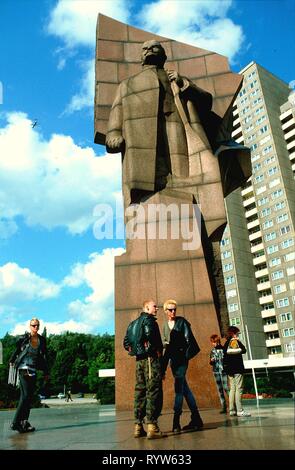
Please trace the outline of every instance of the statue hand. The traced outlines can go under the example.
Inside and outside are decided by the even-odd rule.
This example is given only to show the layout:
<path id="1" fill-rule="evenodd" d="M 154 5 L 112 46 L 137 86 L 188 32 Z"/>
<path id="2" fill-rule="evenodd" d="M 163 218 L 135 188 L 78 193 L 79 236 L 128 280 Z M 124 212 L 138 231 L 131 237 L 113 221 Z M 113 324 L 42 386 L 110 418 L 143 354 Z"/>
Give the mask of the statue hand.
<path id="1" fill-rule="evenodd" d="M 110 149 L 114 150 L 115 149 L 119 151 L 121 148 L 124 142 L 124 140 L 123 136 L 119 136 L 115 137 L 110 137 L 106 139 L 106 146 Z"/>
<path id="2" fill-rule="evenodd" d="M 183 85 L 183 81 L 181 77 L 178 73 L 177 71 L 171 70 L 167 70 L 167 75 L 170 81 L 174 81 L 175 80 L 177 85 L 181 88 Z"/>

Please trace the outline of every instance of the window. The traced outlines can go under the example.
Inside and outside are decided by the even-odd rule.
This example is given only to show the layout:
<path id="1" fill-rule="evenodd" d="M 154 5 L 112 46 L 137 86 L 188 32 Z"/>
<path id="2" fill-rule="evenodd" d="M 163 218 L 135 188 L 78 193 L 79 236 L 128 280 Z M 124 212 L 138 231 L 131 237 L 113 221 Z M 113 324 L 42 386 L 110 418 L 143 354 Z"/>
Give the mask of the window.
<path id="1" fill-rule="evenodd" d="M 221 253 L 221 258 L 224 259 L 231 257 L 231 253 L 232 255 L 231 251 L 223 251 L 225 252 Z"/>
<path id="2" fill-rule="evenodd" d="M 279 229 L 281 230 L 279 230 L 281 235 L 284 235 L 291 231 L 290 225 L 286 226 L 284 226 Z"/>
<path id="3" fill-rule="evenodd" d="M 247 77 L 248 80 L 254 76 L 256 75 L 256 70 L 254 70 L 254 71 L 250 73 Z"/>
<path id="4" fill-rule="evenodd" d="M 277 234 L 275 233 L 277 232 L 271 232 L 267 234 L 264 237 L 265 241 L 270 241 L 276 239 Z"/>
<path id="5" fill-rule="evenodd" d="M 247 106 L 241 110 L 240 113 L 241 114 L 245 114 L 251 109 L 249 108 L 251 107 Z"/>
<path id="6" fill-rule="evenodd" d="M 231 263 L 227 263 L 229 264 L 224 264 L 223 269 L 224 272 L 226 272 L 233 269 L 233 264 Z"/>
<path id="7" fill-rule="evenodd" d="M 250 115 L 251 116 L 248 116 L 242 121 L 246 124 L 252 120 L 252 116 Z"/>
<path id="8" fill-rule="evenodd" d="M 277 257 L 278 258 L 272 258 L 269 262 L 269 266 L 271 267 L 276 266 L 281 264 L 281 258 Z"/>
<path id="9" fill-rule="evenodd" d="M 253 124 L 251 124 L 245 128 L 244 132 L 247 133 L 254 128 Z"/>
<path id="10" fill-rule="evenodd" d="M 277 218 L 277 223 L 280 223 L 284 221 L 288 220 L 289 216 L 288 218 L 288 213 L 286 213 L 279 215 Z"/>
<path id="11" fill-rule="evenodd" d="M 258 163 L 254 165 L 253 168 L 253 172 L 255 172 L 259 170 L 259 168 L 260 170 L 262 166 L 261 163 Z"/>
<path id="12" fill-rule="evenodd" d="M 283 336 L 285 337 L 294 336 L 295 334 L 294 328 L 292 327 L 290 328 L 283 329 Z"/>
<path id="13" fill-rule="evenodd" d="M 283 323 L 283 322 L 290 321 L 292 320 L 292 316 L 291 312 L 286 312 L 288 313 L 283 313 L 279 315 L 279 321 Z"/>
<path id="14" fill-rule="evenodd" d="M 253 101 L 253 104 L 254 106 L 262 102 L 263 101 L 261 97 L 258 98 Z"/>
<path id="15" fill-rule="evenodd" d="M 245 97 L 240 100 L 240 105 L 244 105 L 248 100 L 248 97 Z"/>
<path id="16" fill-rule="evenodd" d="M 284 254 L 284 259 L 286 262 L 295 260 L 295 253 L 294 251 L 290 253 L 289 253 L 285 255 Z"/>
<path id="17" fill-rule="evenodd" d="M 283 278 L 284 276 L 283 270 L 278 270 L 280 271 L 276 271 L 271 274 L 272 279 L 275 280 Z"/>
<path id="18" fill-rule="evenodd" d="M 264 179 L 264 175 L 262 174 L 255 177 L 255 182 L 258 183 L 262 182 Z"/>
<path id="19" fill-rule="evenodd" d="M 246 142 L 249 142 L 255 139 L 256 138 L 256 134 L 253 134 L 251 135 L 246 138 Z"/>
<path id="20" fill-rule="evenodd" d="M 280 178 L 277 178 L 273 180 L 269 183 L 269 188 L 271 188 L 279 184 L 280 182 Z"/>
<path id="21" fill-rule="evenodd" d="M 292 246 L 293 246 L 294 242 L 294 239 L 291 238 L 291 239 L 284 240 L 281 244 L 282 249 L 288 248 Z"/>
<path id="22" fill-rule="evenodd" d="M 271 208 L 268 207 L 268 208 L 263 209 L 260 213 L 260 215 L 262 218 L 267 216 L 271 214 Z"/>
<path id="23" fill-rule="evenodd" d="M 235 282 L 235 278 L 232 274 L 232 276 L 227 276 L 225 279 L 225 284 L 228 285 L 229 285 Z"/>
<path id="24" fill-rule="evenodd" d="M 265 155 L 269 153 L 273 150 L 273 146 L 272 145 L 268 145 L 270 146 L 267 146 L 263 149 L 262 154 Z"/>
<path id="25" fill-rule="evenodd" d="M 239 96 L 241 97 L 246 94 L 246 89 L 244 88 L 241 92 L 240 90 Z"/>
<path id="26" fill-rule="evenodd" d="M 254 88 L 254 87 L 257 82 L 256 78 L 252 83 L 249 83 L 251 84 L 247 87 L 250 89 Z"/>
<path id="27" fill-rule="evenodd" d="M 277 252 L 279 249 L 278 245 L 271 245 L 267 247 L 267 253 L 270 254 Z"/>
<path id="28" fill-rule="evenodd" d="M 286 291 L 287 290 L 286 288 L 286 284 L 280 284 L 275 286 L 274 285 L 274 290 L 275 294 L 279 294 Z"/>
<path id="29" fill-rule="evenodd" d="M 262 134 L 268 131 L 268 125 L 264 125 L 264 126 L 260 128 L 259 132 L 261 133 L 259 134 Z"/>
<path id="30" fill-rule="evenodd" d="M 228 238 L 223 238 L 221 241 L 221 245 L 224 246 L 228 245 L 230 243 L 230 239 Z"/>
<path id="31" fill-rule="evenodd" d="M 272 199 L 278 198 L 279 197 L 283 195 L 283 189 L 279 189 L 275 191 L 271 194 Z"/>
<path id="32" fill-rule="evenodd" d="M 256 195 L 258 195 L 262 193 L 266 190 L 266 186 L 262 186 L 256 189 Z"/>
<path id="33" fill-rule="evenodd" d="M 272 156 L 267 158 L 266 160 L 265 158 L 264 165 L 267 165 L 275 161 L 276 159 L 276 158 L 273 154 Z"/>
<path id="34" fill-rule="evenodd" d="M 233 304 L 228 304 L 228 310 L 229 312 L 233 312 L 238 310 L 238 304 L 236 303 L 231 303 Z"/>
<path id="35" fill-rule="evenodd" d="M 256 125 L 258 125 L 266 119 L 266 115 L 264 115 L 262 116 L 256 120 Z"/>
<path id="36" fill-rule="evenodd" d="M 288 298 L 284 298 L 282 299 L 278 299 L 276 302 L 278 308 L 282 308 L 288 306 L 289 306 L 289 300 Z"/>
<path id="37" fill-rule="evenodd" d="M 271 176 L 278 172 L 278 168 L 276 165 L 275 167 L 271 167 L 267 172 L 269 176 Z"/>
<path id="38" fill-rule="evenodd" d="M 234 297 L 238 294 L 237 293 L 236 289 L 232 289 L 226 292 L 227 299 L 228 298 Z"/>
<path id="39" fill-rule="evenodd" d="M 280 354 L 282 352 L 281 350 L 281 346 L 277 346 L 275 347 L 271 347 L 270 351 L 270 355 Z"/>
<path id="40" fill-rule="evenodd" d="M 295 273 L 295 266 L 291 266 L 290 268 L 287 268 L 287 276 L 293 276 Z"/>
<path id="41" fill-rule="evenodd" d="M 253 151 L 257 149 L 258 148 L 258 144 L 256 142 L 255 144 L 253 144 L 250 146 L 250 150 Z"/>
<path id="42" fill-rule="evenodd" d="M 260 142 L 260 146 L 261 146 L 263 145 L 271 139 L 270 135 L 267 135 L 267 136 L 263 138 Z"/>
<path id="43" fill-rule="evenodd" d="M 229 319 L 230 325 L 231 326 L 241 325 L 240 324 L 240 317 L 234 317 L 236 318 L 231 318 Z"/>
<path id="44" fill-rule="evenodd" d="M 271 228 L 273 225 L 273 220 L 271 219 L 269 220 L 267 220 L 263 223 L 262 228 L 265 229 Z"/>
<path id="45" fill-rule="evenodd" d="M 251 157 L 251 161 L 254 162 L 260 158 L 260 154 L 253 154 Z"/>
<path id="46" fill-rule="evenodd" d="M 291 342 L 293 343 L 286 343 L 285 346 L 285 351 L 288 353 L 295 352 L 295 342 Z"/>
<path id="47" fill-rule="evenodd" d="M 264 197 L 258 200 L 257 203 L 258 201 L 258 206 L 260 206 L 265 204 L 269 202 L 269 198 L 267 197 L 268 196 Z"/>
<path id="48" fill-rule="evenodd" d="M 281 209 L 285 208 L 285 201 L 281 201 L 277 203 L 274 206 L 274 210 L 277 211 Z"/>

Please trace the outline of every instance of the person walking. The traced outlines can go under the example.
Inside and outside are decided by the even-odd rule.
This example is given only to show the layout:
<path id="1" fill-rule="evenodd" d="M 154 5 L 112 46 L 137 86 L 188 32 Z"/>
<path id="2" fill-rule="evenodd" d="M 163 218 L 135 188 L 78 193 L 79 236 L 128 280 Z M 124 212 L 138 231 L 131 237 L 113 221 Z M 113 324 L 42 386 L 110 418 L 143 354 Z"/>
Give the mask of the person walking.
<path id="1" fill-rule="evenodd" d="M 162 380 L 162 371 L 161 362 L 163 347 L 156 316 L 158 308 L 154 300 L 146 300 L 143 304 L 143 310 L 139 318 L 128 327 L 123 343 L 125 349 L 132 355 L 136 355 L 136 373 L 135 380 L 134 413 L 135 420 L 134 437 L 137 438 L 147 436 L 148 439 L 155 439 L 165 437 L 161 432 L 158 425 L 158 418 L 161 412 L 163 403 Z M 147 433 L 145 430 L 143 424 L 145 417 L 147 422 Z M 131 351 L 134 347 L 134 352 Z"/>
<path id="2" fill-rule="evenodd" d="M 32 318 L 30 322 L 30 332 L 20 337 L 17 343 L 16 348 L 10 359 L 10 365 L 15 367 L 18 373 L 20 389 L 20 399 L 11 425 L 11 429 L 22 433 L 35 431 L 35 427 L 31 426 L 28 420 L 29 419 L 31 404 L 36 386 L 36 372 L 38 368 L 44 371 L 46 381 L 49 379 L 46 355 L 46 338 L 38 334 L 40 323 L 38 318 Z"/>
<path id="3" fill-rule="evenodd" d="M 189 360 L 193 358 L 200 350 L 198 345 L 191 330 L 190 323 L 184 317 L 176 316 L 177 306 L 177 301 L 170 299 L 165 302 L 163 307 L 167 317 L 163 327 L 163 338 L 165 350 L 163 364 L 163 371 L 165 372 L 169 362 L 174 379 L 175 398 L 174 403 L 174 413 L 172 431 L 176 433 L 181 432 L 180 417 L 182 413 L 183 399 L 185 398 L 191 412 L 191 419 L 189 423 L 181 429 L 186 430 L 200 430 L 203 426 L 203 422 L 199 413 L 195 398 L 186 380 L 186 373 L 188 368 Z"/>

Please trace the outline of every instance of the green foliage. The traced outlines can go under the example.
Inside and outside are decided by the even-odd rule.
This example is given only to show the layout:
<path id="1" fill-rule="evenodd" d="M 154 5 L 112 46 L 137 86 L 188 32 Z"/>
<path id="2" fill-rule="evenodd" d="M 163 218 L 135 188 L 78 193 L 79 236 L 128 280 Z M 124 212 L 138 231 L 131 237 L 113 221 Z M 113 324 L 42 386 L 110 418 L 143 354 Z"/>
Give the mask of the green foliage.
<path id="1" fill-rule="evenodd" d="M 91 335 L 67 332 L 60 335 L 51 335 L 47 337 L 48 360 L 50 375 L 50 380 L 48 384 L 44 384 L 43 375 L 38 373 L 37 380 L 37 392 L 46 396 L 54 395 L 64 391 L 64 387 L 71 390 L 74 393 L 80 392 L 96 394 L 102 403 L 110 404 L 114 402 L 114 397 L 115 391 L 113 378 L 98 378 L 98 369 L 114 368 L 114 336 L 106 334 L 102 335 Z M 14 407 L 19 395 L 19 391 L 13 387 L 7 384 L 8 371 L 9 367 L 9 359 L 15 348 L 17 338 L 7 334 L 2 340 L 3 350 L 3 363 L 0 367 L 0 407 Z M 40 404 L 37 393 L 34 405 Z M 47 335 L 45 328 L 44 334 Z"/>
<path id="2" fill-rule="evenodd" d="M 291 397 L 290 392 L 294 391 L 294 378 L 292 372 L 277 372 L 269 371 L 267 376 L 266 374 L 262 376 L 256 376 L 256 382 L 259 395 L 263 393 L 275 397 Z M 244 375 L 244 393 L 255 393 L 254 383 L 252 375 Z"/>

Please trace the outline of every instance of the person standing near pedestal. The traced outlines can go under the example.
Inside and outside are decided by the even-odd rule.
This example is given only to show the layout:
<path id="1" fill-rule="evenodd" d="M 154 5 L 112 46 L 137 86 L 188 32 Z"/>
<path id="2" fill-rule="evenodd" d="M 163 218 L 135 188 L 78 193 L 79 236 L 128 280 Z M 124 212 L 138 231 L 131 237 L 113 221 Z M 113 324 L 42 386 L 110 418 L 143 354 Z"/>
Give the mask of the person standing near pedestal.
<path id="1" fill-rule="evenodd" d="M 169 299 L 164 304 L 163 309 L 167 315 L 167 320 L 164 324 L 163 329 L 164 344 L 165 350 L 163 364 L 163 370 L 165 371 L 169 362 L 174 379 L 175 398 L 174 405 L 174 415 L 172 429 L 173 432 L 177 433 L 181 431 L 180 421 L 180 417 L 182 413 L 183 399 L 185 398 L 191 412 L 191 419 L 190 423 L 182 428 L 184 430 L 200 430 L 204 425 L 198 410 L 195 398 L 186 380 L 186 374 L 189 362 L 200 350 L 191 330 L 190 323 L 184 318 L 180 316 L 176 316 L 177 304 L 175 300 Z"/>
<path id="2" fill-rule="evenodd" d="M 212 348 L 210 352 L 210 364 L 212 367 L 213 373 L 217 388 L 220 400 L 222 407 L 220 413 L 226 413 L 227 410 L 225 394 L 229 395 L 228 385 L 227 380 L 228 380 L 227 375 L 224 370 L 223 361 L 224 353 L 220 338 L 217 334 L 213 334 L 210 338 L 211 344 L 212 344 Z"/>
<path id="3" fill-rule="evenodd" d="M 163 403 L 162 380 L 162 369 L 161 362 L 163 346 L 156 316 L 158 308 L 154 300 L 148 300 L 143 303 L 143 311 L 132 328 L 128 328 L 123 342 L 124 348 L 131 353 L 131 347 L 135 348 L 136 364 L 135 391 L 134 402 L 134 412 L 135 422 L 134 437 L 137 438 L 147 436 L 148 439 L 154 439 L 164 437 L 158 426 L 158 418 L 161 412 Z M 143 423 L 146 416 L 148 433 L 144 430 Z"/>

